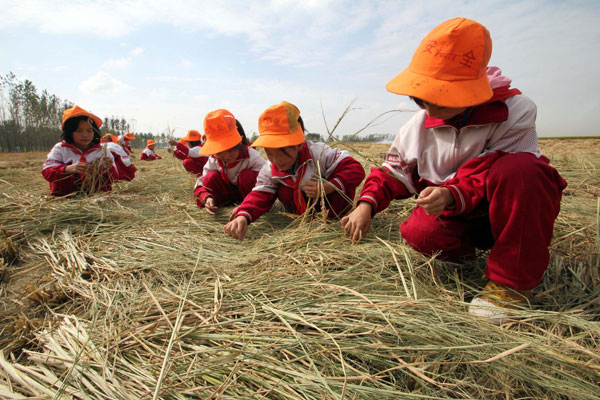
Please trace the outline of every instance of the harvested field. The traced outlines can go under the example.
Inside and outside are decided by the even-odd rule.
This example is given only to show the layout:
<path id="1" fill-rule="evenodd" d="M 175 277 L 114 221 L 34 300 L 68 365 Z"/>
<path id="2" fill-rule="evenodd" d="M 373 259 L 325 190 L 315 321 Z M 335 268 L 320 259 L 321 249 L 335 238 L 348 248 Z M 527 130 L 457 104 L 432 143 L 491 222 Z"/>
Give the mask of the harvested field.
<path id="1" fill-rule="evenodd" d="M 230 209 L 221 209 L 216 218 L 195 207 L 192 197 L 193 177 L 166 152 L 158 151 L 166 159 L 149 163 L 139 161 L 136 180 L 116 186 L 111 194 L 55 199 L 48 196 L 48 187 L 40 172 L 45 153 L 0 154 L 0 280 L 0 399 L 212 399 L 399 399 L 485 398 L 490 399 L 598 399 L 600 380 L 600 155 L 600 139 L 545 140 L 539 146 L 569 183 L 556 224 L 549 269 L 533 297 L 531 310 L 519 311 L 516 321 L 498 327 L 468 315 L 466 305 L 481 286 L 486 253 L 466 265 L 446 263 L 414 253 L 399 237 L 398 224 L 410 214 L 415 201 L 397 202 L 375 218 L 367 240 L 354 245 L 343 235 L 339 222 L 293 219 L 278 206 L 250 226 L 243 244 L 225 236 L 222 229 Z M 367 169 L 380 163 L 389 145 L 357 143 L 350 148 Z"/>

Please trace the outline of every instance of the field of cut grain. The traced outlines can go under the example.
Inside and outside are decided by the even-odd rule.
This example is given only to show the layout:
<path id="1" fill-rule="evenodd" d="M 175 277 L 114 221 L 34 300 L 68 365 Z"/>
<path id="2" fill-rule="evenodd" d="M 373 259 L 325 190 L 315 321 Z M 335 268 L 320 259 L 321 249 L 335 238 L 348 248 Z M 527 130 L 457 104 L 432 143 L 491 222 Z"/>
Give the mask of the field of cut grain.
<path id="1" fill-rule="evenodd" d="M 519 320 L 498 327 L 469 316 L 465 307 L 481 285 L 486 253 L 481 253 L 476 261 L 459 265 L 421 256 L 402 243 L 397 225 L 409 216 L 415 201 L 397 202 L 375 218 L 367 240 L 354 245 L 343 235 L 339 223 L 291 218 L 278 206 L 251 225 L 243 244 L 227 237 L 222 233 L 229 209 L 222 209 L 215 218 L 196 208 L 192 197 L 193 177 L 184 171 L 179 161 L 164 153 L 165 160 L 148 163 L 139 162 L 136 180 L 115 186 L 113 193 L 62 199 L 50 198 L 40 171 L 45 153 L 0 154 L 0 383 L 0 399 L 212 399 L 399 399 L 479 398 L 484 399 L 598 399 L 600 380 L 600 314 L 599 255 L 600 139 L 542 140 L 539 146 L 569 183 L 556 224 L 549 269 L 533 297 L 531 310 L 518 311 Z M 350 149 L 367 168 L 380 164 L 388 145 L 359 143 Z"/>

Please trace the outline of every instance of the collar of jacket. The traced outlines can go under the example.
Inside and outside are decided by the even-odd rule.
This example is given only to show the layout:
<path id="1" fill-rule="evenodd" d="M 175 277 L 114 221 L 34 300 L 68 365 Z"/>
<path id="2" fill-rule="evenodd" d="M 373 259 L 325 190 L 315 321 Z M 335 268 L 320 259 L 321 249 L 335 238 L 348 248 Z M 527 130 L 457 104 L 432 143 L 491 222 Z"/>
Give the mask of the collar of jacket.
<path id="1" fill-rule="evenodd" d="M 509 111 L 505 101 L 508 98 L 522 93 L 516 88 L 512 89 L 508 86 L 503 86 L 493 89 L 493 97 L 483 104 L 470 108 L 468 117 L 463 126 L 475 125 L 483 125 L 501 122 L 508 120 Z M 447 120 L 426 116 L 424 124 L 425 129 L 433 128 L 443 126 L 452 126 L 460 129 L 462 126 L 458 126 L 457 121 L 453 120 Z"/>
<path id="2" fill-rule="evenodd" d="M 272 176 L 280 177 L 282 178 L 289 177 L 297 175 L 298 172 L 305 163 L 312 159 L 308 146 L 306 142 L 304 142 L 298 154 L 298 161 L 296 169 L 293 174 L 287 171 L 282 171 L 274 165 L 276 164 L 271 163 L 271 168 Z"/>
<path id="3" fill-rule="evenodd" d="M 75 152 L 80 155 L 84 155 L 89 153 L 96 149 L 101 148 L 101 144 L 94 144 L 89 147 L 85 152 L 83 152 L 77 147 L 73 144 L 67 143 L 67 142 L 63 140 L 61 144 L 62 147 L 68 147 L 72 149 Z"/>
<path id="4" fill-rule="evenodd" d="M 245 145 L 241 151 L 240 149 L 238 156 L 235 161 L 232 162 L 226 165 L 225 164 L 225 163 L 218 159 L 217 159 L 220 166 L 224 169 L 229 169 L 235 167 L 241 160 L 249 158 L 249 153 L 248 146 Z"/>

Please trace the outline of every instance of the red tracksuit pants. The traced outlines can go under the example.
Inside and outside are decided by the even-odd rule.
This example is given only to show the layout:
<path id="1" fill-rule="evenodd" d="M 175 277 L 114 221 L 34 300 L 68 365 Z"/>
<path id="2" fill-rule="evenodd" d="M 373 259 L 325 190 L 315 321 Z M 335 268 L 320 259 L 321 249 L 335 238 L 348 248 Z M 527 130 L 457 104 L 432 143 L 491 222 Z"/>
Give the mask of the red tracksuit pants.
<path id="1" fill-rule="evenodd" d="M 207 161 L 208 161 L 209 157 L 202 157 L 192 158 L 190 157 L 183 160 L 183 165 L 185 169 L 189 172 L 194 174 L 198 176 L 202 175 L 203 171 L 203 168 Z"/>
<path id="2" fill-rule="evenodd" d="M 254 171 L 250 169 L 242 169 L 237 176 L 237 185 L 234 185 L 224 180 L 220 173 L 213 171 L 206 174 L 203 179 L 203 186 L 211 192 L 211 196 L 214 198 L 216 206 L 228 205 L 234 203 L 239 204 L 249 192 L 250 193 L 255 185 L 258 174 L 258 171 Z M 198 207 L 204 207 L 203 202 L 199 199 L 196 200 Z"/>
<path id="3" fill-rule="evenodd" d="M 329 209 L 327 219 L 333 219 L 340 218 L 348 213 L 352 209 L 355 192 L 355 187 L 347 188 L 346 193 L 350 201 L 335 191 L 326 196 L 325 203 L 325 207 Z M 277 189 L 277 196 L 287 212 L 295 214 L 299 214 L 294 203 L 294 197 L 293 188 L 282 185 Z M 321 211 L 321 199 L 316 199 L 315 211 Z M 308 199 L 303 193 L 305 202 L 308 203 Z"/>
<path id="4" fill-rule="evenodd" d="M 441 258 L 452 260 L 473 254 L 475 247 L 492 248 L 487 261 L 486 276 L 492 281 L 519 290 L 529 290 L 535 288 L 540 282 L 549 262 L 549 246 L 552 238 L 554 222 L 559 212 L 562 192 L 566 184 L 555 169 L 542 160 L 528 153 L 516 153 L 502 156 L 491 166 L 486 179 L 486 196 L 471 214 L 456 217 L 428 216 L 421 207 L 417 207 L 407 221 L 400 225 L 402 236 L 415 249 L 426 254 L 440 253 Z"/>

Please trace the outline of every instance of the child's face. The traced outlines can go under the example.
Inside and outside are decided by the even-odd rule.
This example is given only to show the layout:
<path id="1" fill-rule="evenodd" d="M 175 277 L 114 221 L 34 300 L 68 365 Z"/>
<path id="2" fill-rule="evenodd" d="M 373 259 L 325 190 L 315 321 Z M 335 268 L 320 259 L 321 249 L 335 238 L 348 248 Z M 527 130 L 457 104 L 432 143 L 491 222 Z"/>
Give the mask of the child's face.
<path id="1" fill-rule="evenodd" d="M 234 162 L 238 157 L 240 153 L 240 151 L 235 148 L 231 148 L 233 149 L 226 150 L 216 154 L 214 156 L 218 159 L 227 164 Z"/>
<path id="2" fill-rule="evenodd" d="M 154 150 L 155 146 L 156 145 L 149 145 L 147 146 L 150 150 Z"/>
<path id="3" fill-rule="evenodd" d="M 73 133 L 73 144 L 78 148 L 83 151 L 87 150 L 91 143 L 94 137 L 94 131 L 92 125 L 88 121 L 84 119 L 79 121 L 77 128 Z"/>
<path id="4" fill-rule="evenodd" d="M 284 147 L 285 148 L 264 148 L 265 152 L 269 160 L 281 171 L 286 171 L 291 169 L 296 161 L 298 154 L 302 147 L 302 143 L 300 145 Z"/>
<path id="5" fill-rule="evenodd" d="M 437 118 L 445 120 L 449 120 L 458 115 L 463 113 L 468 107 L 444 107 L 433 104 L 420 99 L 416 99 L 415 102 L 420 108 L 424 109 L 429 117 Z"/>

